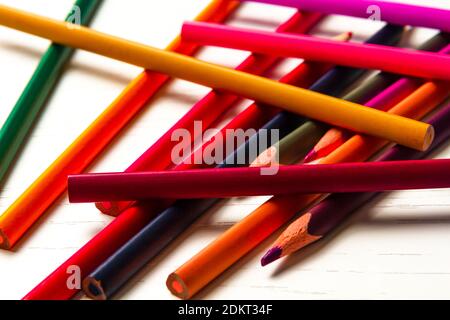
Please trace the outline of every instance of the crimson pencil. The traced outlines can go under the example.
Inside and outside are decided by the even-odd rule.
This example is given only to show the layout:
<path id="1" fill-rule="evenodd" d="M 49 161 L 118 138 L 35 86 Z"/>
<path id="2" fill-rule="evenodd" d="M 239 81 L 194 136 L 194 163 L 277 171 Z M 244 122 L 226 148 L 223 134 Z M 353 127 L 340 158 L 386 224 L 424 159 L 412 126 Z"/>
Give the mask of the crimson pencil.
<path id="1" fill-rule="evenodd" d="M 135 272 L 163 249 L 190 225 L 204 212 L 212 206 L 217 200 L 206 199 L 197 201 L 190 200 L 186 201 L 178 201 L 175 205 L 160 213 L 158 217 L 147 225 L 129 241 L 112 255 L 84 280 L 86 292 L 97 298 L 111 297 Z M 346 70 L 338 73 L 334 68 L 311 86 L 311 90 L 337 96 L 345 89 L 344 83 L 350 85 L 354 80 L 355 74 Z M 305 121 L 300 117 L 282 111 L 269 122 L 262 127 L 266 130 L 279 129 L 281 138 Z M 371 39 L 385 43 L 395 43 L 404 28 L 387 25 L 381 29 Z M 248 152 L 248 147 L 252 141 L 241 146 L 220 165 L 223 166 L 232 166 L 238 156 Z M 131 257 L 127 255 L 131 252 L 122 250 L 132 244 L 136 250 L 138 242 L 139 251 L 133 251 L 138 255 Z M 254 143 L 264 133 L 259 132 L 250 138 Z M 144 206 L 136 205 L 132 209 L 138 208 L 144 212 L 148 209 Z M 245 161 L 251 161 L 253 157 L 249 156 Z M 95 287 L 89 289 L 91 285 Z"/>
<path id="2" fill-rule="evenodd" d="M 80 290 L 71 288 L 67 285 L 68 271 L 71 266 L 79 266 L 83 276 L 84 272 L 89 273 L 96 265 L 137 232 L 152 219 L 151 215 L 143 215 L 139 212 L 130 210 L 128 214 L 115 220 L 40 283 L 25 296 L 23 300 L 60 300 L 69 299 Z M 162 85 L 168 81 L 169 77 L 163 74 L 146 71 L 127 87 L 128 93 L 124 93 L 117 102 L 126 112 L 122 112 L 127 119 L 133 116 L 150 97 L 157 92 Z M 198 15 L 197 19 L 219 22 L 226 20 L 239 6 L 234 3 L 228 3 L 228 1 L 213 1 Z M 91 137 L 87 142 L 83 143 L 84 153 L 73 150 L 77 166 L 86 166 L 92 161 L 92 157 L 85 158 L 83 154 L 90 151 L 103 149 L 104 145 Z M 181 41 L 177 36 L 169 48 L 187 54 L 194 54 L 199 47 Z M 111 116 L 107 117 L 105 112 L 103 130 L 109 136 L 114 135 L 115 130 L 110 129 L 115 126 L 122 126 L 126 121 Z M 56 181 L 61 187 L 50 196 L 47 194 L 46 200 L 51 202 L 66 188 L 67 176 L 61 173 L 60 165 L 57 172 L 64 177 Z M 72 173 L 77 172 L 75 164 L 70 166 L 66 165 L 66 170 L 71 169 Z M 106 248 L 103 243 L 109 239 L 111 241 Z M 158 206 L 154 204 L 154 211 L 159 210 Z M 46 185 L 44 189 L 50 186 Z"/>
<path id="3" fill-rule="evenodd" d="M 0 217 L 0 248 L 10 250 L 51 206 L 65 191 L 67 186 L 67 178 L 69 174 L 81 173 L 98 158 L 99 154 L 106 148 L 119 133 L 147 104 L 155 95 L 171 78 L 167 75 L 146 70 L 131 82 L 113 102 L 73 141 L 5 211 Z M 197 19 L 217 22 L 224 21 L 237 7 L 238 3 L 225 0 L 213 0 L 197 17 Z M 201 47 L 191 44 L 187 44 L 177 37 L 167 46 L 166 50 L 193 56 Z"/>
<path id="4" fill-rule="evenodd" d="M 163 202 L 151 202 L 135 207 L 130 207 L 115 219 L 106 227 L 64 262 L 24 297 L 23 300 L 31 300 L 54 299 L 60 300 L 65 299 L 69 299 L 80 290 L 76 288 L 69 288 L 66 284 L 68 277 L 67 271 L 70 266 L 79 266 L 83 278 L 109 257 L 114 252 L 139 231 L 160 212 L 170 204 Z M 242 113 L 238 119 L 234 119 L 227 127 L 230 129 L 244 125 L 245 121 L 252 120 L 255 124 L 266 122 L 265 117 L 271 117 L 271 111 L 267 112 L 267 108 L 261 108 L 257 105 L 254 105 Z M 317 72 L 321 68 L 312 68 L 303 63 L 295 72 L 297 83 L 303 83 L 307 84 L 312 80 L 306 80 L 306 78 L 319 76 Z M 317 22 L 319 16 L 312 14 L 302 14 L 298 22 L 298 28 L 304 28 L 305 32 L 314 26 Z"/>
<path id="5" fill-rule="evenodd" d="M 213 90 L 200 100 L 175 124 L 135 161 L 124 172 L 136 172 L 150 170 L 164 170 L 170 167 L 174 164 L 171 158 L 172 149 L 180 142 L 172 140 L 172 134 L 177 130 L 182 129 L 189 133 L 190 143 L 199 138 L 194 129 L 194 122 L 201 120 L 203 129 L 207 128 L 232 105 L 238 101 L 240 97 L 230 93 L 222 92 L 217 90 Z M 310 13 L 296 12 L 293 16 L 279 26 L 275 32 L 283 32 L 302 33 L 306 32 L 316 24 L 323 16 L 316 13 Z M 262 74 L 281 59 L 272 56 L 256 54 L 251 54 L 235 69 L 255 74 Z M 105 201 L 96 204 L 97 208 L 103 213 L 116 216 L 132 205 L 132 201 L 115 202 Z M 252 118 L 258 119 L 252 115 L 248 115 Z"/>
<path id="6" fill-rule="evenodd" d="M 187 41 L 203 45 L 210 45 L 262 53 L 278 56 L 303 58 L 312 61 L 318 61 L 359 68 L 374 69 L 416 77 L 450 80 L 450 57 L 443 54 L 371 44 L 347 43 L 303 35 L 281 34 L 259 30 L 253 30 L 202 22 L 187 22 L 183 24 L 182 38 Z"/>
<path id="7" fill-rule="evenodd" d="M 166 171 L 131 173 L 113 173 L 74 175 L 70 176 L 68 186 L 70 202 L 93 202 L 107 199 L 122 200 L 142 200 L 156 198 L 176 198 L 180 199 L 203 198 L 221 198 L 239 196 L 279 195 L 297 193 L 321 193 L 362 192 L 438 188 L 450 188 L 450 159 L 444 160 L 404 161 L 332 164 L 318 165 L 294 165 L 277 167 L 277 173 L 268 175 L 256 167 L 190 170 L 182 171 Z"/>

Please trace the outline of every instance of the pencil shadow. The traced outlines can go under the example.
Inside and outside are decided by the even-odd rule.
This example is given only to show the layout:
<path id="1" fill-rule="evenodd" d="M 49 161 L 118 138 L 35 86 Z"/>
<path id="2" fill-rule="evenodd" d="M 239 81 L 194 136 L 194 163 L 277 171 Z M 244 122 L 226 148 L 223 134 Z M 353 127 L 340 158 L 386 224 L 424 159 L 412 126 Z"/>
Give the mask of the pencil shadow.
<path id="1" fill-rule="evenodd" d="M 77 71 L 96 78 L 107 81 L 112 81 L 115 83 L 125 86 L 132 81 L 132 78 L 124 76 L 118 73 L 112 72 L 105 68 L 101 69 L 96 67 L 92 65 L 78 63 L 74 62 L 70 62 L 65 69 L 71 69 L 69 70 Z"/>
<path id="2" fill-rule="evenodd" d="M 72 59 L 66 66 L 66 70 L 70 69 L 107 81 L 112 81 L 119 84 L 123 85 L 127 85 L 132 79 L 106 69 L 100 68 L 90 65 L 75 62 L 74 63 Z M 0 46 L 0 48 L 12 52 L 16 53 L 28 58 L 32 58 L 38 60 L 43 56 L 44 52 L 22 45 L 14 43 L 8 42 L 3 42 Z"/>
<path id="3" fill-rule="evenodd" d="M 0 49 L 15 53 L 15 54 L 28 58 L 32 58 L 37 60 L 41 58 L 45 51 L 38 50 L 34 48 L 7 41 L 3 41 L 0 45 Z"/>
<path id="4" fill-rule="evenodd" d="M 247 268 L 261 268 L 258 260 L 256 265 L 251 262 L 258 259 L 257 258 L 262 256 L 263 252 L 270 247 L 270 244 L 274 242 L 278 236 L 282 229 L 280 229 L 262 242 L 252 250 L 226 270 L 193 297 L 193 299 L 208 299 L 214 290 L 224 285 L 224 283 L 241 270 Z"/>
<path id="5" fill-rule="evenodd" d="M 174 100 L 180 103 L 183 103 L 188 105 L 187 109 L 189 109 L 200 100 L 199 99 L 196 95 L 193 95 L 188 93 L 172 90 L 169 85 L 168 88 L 164 88 L 164 90 L 162 90 L 163 94 L 162 95 L 158 95 L 158 97 L 162 96 L 166 99 Z M 157 105 L 157 101 L 153 102 Z M 149 105 L 153 104 L 153 103 L 149 103 Z"/>
<path id="6" fill-rule="evenodd" d="M 262 27 L 276 29 L 280 25 L 279 21 L 274 20 L 272 21 L 267 20 L 256 17 L 242 16 L 235 16 L 232 20 L 233 23 L 235 23 L 251 24 L 253 28 Z"/>
<path id="7" fill-rule="evenodd" d="M 30 239 L 39 228 L 52 217 L 55 213 L 55 208 L 59 207 L 60 206 L 64 204 L 65 198 L 66 193 L 65 193 L 59 197 L 45 212 L 27 231 L 11 250 L 11 251 L 16 252 L 22 250 L 23 250 L 24 245 L 26 245 Z"/>
<path id="8" fill-rule="evenodd" d="M 39 125 L 40 121 L 44 118 L 45 108 L 48 104 L 50 104 L 53 97 L 53 92 L 57 90 L 58 85 L 55 85 L 52 91 L 48 95 L 43 103 L 43 106 L 41 112 L 35 116 L 35 118 L 23 140 L 17 150 L 11 163 L 11 164 L 0 182 L 0 193 L 1 195 L 1 190 L 5 184 L 10 178 L 12 173 L 17 167 L 13 164 L 21 157 L 22 153 L 26 146 L 35 128 Z"/>
<path id="9" fill-rule="evenodd" d="M 298 267 L 299 264 L 306 262 L 315 255 L 321 253 L 321 249 L 325 247 L 335 240 L 339 236 L 348 228 L 357 225 L 365 225 L 377 227 L 382 226 L 383 228 L 390 227 L 396 228 L 401 227 L 408 227 L 408 225 L 416 225 L 437 224 L 442 225 L 444 222 L 450 224 L 450 209 L 447 207 L 443 208 L 444 213 L 448 213 L 448 217 L 439 214 L 427 215 L 423 217 L 411 216 L 407 216 L 402 213 L 389 217 L 372 217 L 376 213 L 369 209 L 384 201 L 388 194 L 379 194 L 374 200 L 362 207 L 334 230 L 326 236 L 318 241 L 296 252 L 281 260 L 278 266 L 272 275 L 274 278 L 293 267 Z"/>
<path id="10" fill-rule="evenodd" d="M 146 265 L 133 276 L 111 299 L 119 300 L 125 296 L 129 292 L 138 284 L 144 281 L 143 279 L 150 276 L 155 270 L 155 266 L 156 266 L 167 258 L 167 256 L 183 243 L 194 233 L 200 228 L 198 227 L 204 224 L 201 221 L 209 220 L 212 215 L 219 209 L 222 204 L 219 202 L 211 208 L 201 217 L 185 231 L 179 236 L 174 240 Z M 224 231 L 229 227 L 224 225 L 221 229 Z M 166 278 L 161 279 L 163 285 L 165 285 Z M 220 228 L 221 226 L 216 225 L 215 228 Z"/>
<path id="11" fill-rule="evenodd" d="M 123 137 L 129 135 L 134 125 L 138 122 L 155 106 L 161 103 L 161 99 L 169 99 L 188 105 L 186 112 L 198 101 L 198 97 L 185 93 L 177 92 L 172 89 L 170 85 L 172 81 L 170 81 L 160 89 L 142 108 L 120 131 L 103 150 L 96 158 L 95 162 L 88 167 L 86 171 L 93 167 L 92 166 L 108 157 L 110 152 Z M 148 147 L 151 147 L 153 141 L 149 141 Z M 130 165 L 132 163 L 127 163 L 126 166 Z M 159 120 L 155 119 L 153 120 L 156 122 Z"/>
<path id="12" fill-rule="evenodd" d="M 338 35 L 343 32 L 352 32 L 352 36 L 351 41 L 356 42 L 361 42 L 366 40 L 366 37 L 357 33 L 355 33 L 355 31 L 352 26 L 350 26 L 343 31 L 341 30 L 337 30 L 331 29 L 326 25 L 331 17 L 327 16 L 326 16 L 307 33 L 314 36 L 320 35 L 320 37 L 331 38 L 332 38 Z"/>

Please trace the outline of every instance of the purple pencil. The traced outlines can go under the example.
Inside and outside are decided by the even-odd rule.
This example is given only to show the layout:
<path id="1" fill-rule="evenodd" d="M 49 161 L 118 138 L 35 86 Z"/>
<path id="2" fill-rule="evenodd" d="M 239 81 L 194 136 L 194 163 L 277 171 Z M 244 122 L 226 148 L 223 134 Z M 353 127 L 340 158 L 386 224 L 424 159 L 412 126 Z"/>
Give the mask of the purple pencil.
<path id="1" fill-rule="evenodd" d="M 404 4 L 372 0 L 239 0 L 243 2 L 256 2 L 298 8 L 306 11 L 319 12 L 330 14 L 336 14 L 357 17 L 374 20 L 380 20 L 399 25 L 407 25 L 437 29 L 448 32 L 450 32 L 450 10 L 439 9 L 435 8 Z"/>
<path id="2" fill-rule="evenodd" d="M 323 201 L 290 225 L 281 235 L 261 260 L 263 266 L 268 264 L 282 257 L 290 254 L 320 239 L 336 228 L 342 222 L 352 213 L 378 195 L 380 193 L 344 193 L 340 194 L 334 194 Z M 431 118 L 427 122 L 435 127 L 436 137 L 428 152 L 418 152 L 414 150 L 400 146 L 396 146 L 384 152 L 376 161 L 394 161 L 410 159 L 420 159 L 425 157 L 435 150 L 450 138 L 450 104 L 448 104 Z"/>
<path id="3" fill-rule="evenodd" d="M 90 202 L 110 200 L 142 200 L 156 198 L 176 198 L 180 199 L 207 198 L 219 198 L 241 196 L 275 195 L 305 193 L 369 192 L 376 191 L 399 190 L 433 188 L 450 188 L 450 159 L 443 160 L 393 161 L 348 163 L 317 165 L 295 165 L 278 167 L 269 175 L 257 167 L 185 170 L 181 171 L 156 171 L 152 172 L 88 174 L 69 176 L 69 198 L 71 202 Z"/>

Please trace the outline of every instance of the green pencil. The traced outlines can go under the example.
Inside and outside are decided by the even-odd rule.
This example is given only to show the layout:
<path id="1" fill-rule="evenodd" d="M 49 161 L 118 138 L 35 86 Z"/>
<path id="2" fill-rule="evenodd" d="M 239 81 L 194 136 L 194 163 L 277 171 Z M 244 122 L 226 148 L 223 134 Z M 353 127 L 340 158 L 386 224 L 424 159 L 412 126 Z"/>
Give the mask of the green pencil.
<path id="1" fill-rule="evenodd" d="M 4 178 L 8 170 L 24 142 L 32 126 L 56 85 L 60 76 L 73 53 L 74 49 L 54 44 L 51 44 L 48 49 L 41 59 L 38 66 L 17 102 L 0 131 L 0 183 Z M 102 0 L 77 0 L 66 19 L 66 21 L 84 25 L 88 25 L 91 21 Z"/>

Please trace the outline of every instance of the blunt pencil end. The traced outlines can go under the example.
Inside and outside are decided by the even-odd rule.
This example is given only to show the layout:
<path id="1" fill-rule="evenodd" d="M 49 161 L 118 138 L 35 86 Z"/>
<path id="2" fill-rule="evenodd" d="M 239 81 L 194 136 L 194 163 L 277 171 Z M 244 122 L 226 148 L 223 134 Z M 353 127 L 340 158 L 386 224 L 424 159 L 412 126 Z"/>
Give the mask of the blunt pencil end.
<path id="1" fill-rule="evenodd" d="M 109 213 L 110 212 L 112 208 L 112 204 L 109 202 L 97 202 L 96 204 L 95 202 L 95 207 L 100 211 L 105 214 Z"/>
<path id="2" fill-rule="evenodd" d="M 105 294 L 100 281 L 98 281 L 94 278 L 90 277 L 88 277 L 84 279 L 82 284 L 83 290 L 88 297 L 95 300 L 107 300 L 106 294 Z"/>
<path id="3" fill-rule="evenodd" d="M 435 137 L 435 132 L 434 127 L 430 125 L 427 130 L 426 133 L 423 146 L 422 147 L 422 151 L 427 151 L 433 142 Z"/>
<path id="4" fill-rule="evenodd" d="M 116 217 L 117 216 L 121 213 L 121 212 L 115 202 L 98 202 L 94 204 L 98 210 L 104 214 Z"/>
<path id="5" fill-rule="evenodd" d="M 166 281 L 166 285 L 170 292 L 177 297 L 184 300 L 190 298 L 191 296 L 186 285 L 182 279 L 175 273 L 171 273 L 168 277 Z"/>
<path id="6" fill-rule="evenodd" d="M 282 249 L 279 247 L 274 247 L 268 250 L 266 254 L 262 257 L 261 261 L 261 265 L 264 266 L 265 266 L 277 260 L 281 257 L 282 253 Z"/>

